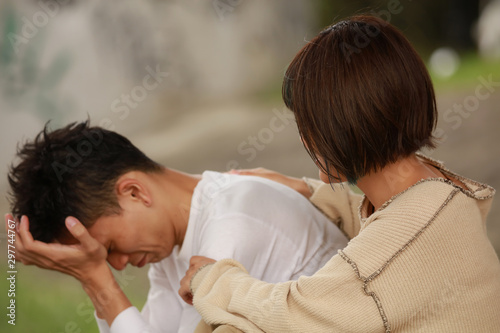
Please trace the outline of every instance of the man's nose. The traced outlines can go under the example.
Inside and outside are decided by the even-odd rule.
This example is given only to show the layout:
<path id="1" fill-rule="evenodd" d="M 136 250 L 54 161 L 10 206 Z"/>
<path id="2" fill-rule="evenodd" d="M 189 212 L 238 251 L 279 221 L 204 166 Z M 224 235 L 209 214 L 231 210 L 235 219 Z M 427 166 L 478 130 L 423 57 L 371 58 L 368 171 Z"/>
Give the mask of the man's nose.
<path id="1" fill-rule="evenodd" d="M 108 254 L 107 260 L 110 265 L 117 270 L 123 270 L 126 266 L 128 262 L 129 258 L 129 254 L 119 253 L 115 253 L 111 252 L 113 253 Z"/>

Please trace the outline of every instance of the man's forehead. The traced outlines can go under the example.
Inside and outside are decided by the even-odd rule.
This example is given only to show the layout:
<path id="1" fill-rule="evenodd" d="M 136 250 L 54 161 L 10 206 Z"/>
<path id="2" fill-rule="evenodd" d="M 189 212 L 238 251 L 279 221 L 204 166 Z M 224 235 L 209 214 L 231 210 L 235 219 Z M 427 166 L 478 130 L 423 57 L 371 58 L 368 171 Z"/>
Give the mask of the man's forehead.
<path id="1" fill-rule="evenodd" d="M 117 226 L 116 223 L 111 223 L 114 221 L 109 217 L 101 217 L 96 220 L 91 226 L 87 228 L 89 234 L 99 242 L 105 246 L 107 246 L 116 233 L 121 230 L 117 230 Z"/>

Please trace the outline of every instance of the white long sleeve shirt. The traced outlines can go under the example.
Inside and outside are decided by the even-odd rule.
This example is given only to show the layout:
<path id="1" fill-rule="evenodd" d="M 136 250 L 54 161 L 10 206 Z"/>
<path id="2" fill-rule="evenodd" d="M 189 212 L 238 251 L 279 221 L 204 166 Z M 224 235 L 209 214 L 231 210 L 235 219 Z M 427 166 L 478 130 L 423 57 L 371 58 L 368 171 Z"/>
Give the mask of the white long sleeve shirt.
<path id="1" fill-rule="evenodd" d="M 239 176 L 206 171 L 194 190 L 187 230 L 182 247 L 176 247 L 170 256 L 157 263 L 151 264 L 149 272 L 150 288 L 147 301 L 141 313 L 133 306 L 117 315 L 110 328 L 104 320 L 96 318 L 101 333 L 142 333 L 193 332 L 201 318 L 194 308 L 182 301 L 178 293 L 180 282 L 189 266 L 189 260 L 194 254 L 216 259 L 232 258 L 242 263 L 253 277 L 272 283 L 294 280 L 303 275 L 312 275 L 342 248 L 347 245 L 347 239 L 337 227 L 321 213 L 304 197 L 290 188 L 263 178 L 247 176 Z"/>

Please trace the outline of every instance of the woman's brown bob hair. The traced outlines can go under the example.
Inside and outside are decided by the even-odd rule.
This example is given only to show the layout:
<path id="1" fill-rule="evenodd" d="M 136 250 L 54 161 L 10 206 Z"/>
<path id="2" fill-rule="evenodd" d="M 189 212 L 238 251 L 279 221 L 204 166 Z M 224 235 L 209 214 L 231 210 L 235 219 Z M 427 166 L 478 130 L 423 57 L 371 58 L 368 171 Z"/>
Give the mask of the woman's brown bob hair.
<path id="1" fill-rule="evenodd" d="M 437 112 L 434 91 L 428 72 L 422 60 L 406 38 L 397 29 L 381 19 L 370 16 L 356 16 L 326 28 L 300 50 L 287 69 L 284 79 L 282 93 L 286 106 L 294 112 L 300 134 L 306 148 L 313 159 L 324 158 L 325 164 L 318 164 L 324 173 L 338 182 L 343 175 L 351 184 L 361 177 L 411 154 L 424 147 L 435 148 L 432 132 L 437 120 Z"/>

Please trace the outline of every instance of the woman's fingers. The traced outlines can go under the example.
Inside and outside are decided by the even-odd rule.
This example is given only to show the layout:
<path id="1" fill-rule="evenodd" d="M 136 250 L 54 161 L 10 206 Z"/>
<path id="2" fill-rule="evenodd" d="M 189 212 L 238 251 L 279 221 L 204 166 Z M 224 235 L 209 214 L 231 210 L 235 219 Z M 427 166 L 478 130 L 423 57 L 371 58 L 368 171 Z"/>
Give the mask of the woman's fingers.
<path id="1" fill-rule="evenodd" d="M 256 176 L 264 178 L 280 183 L 293 189 L 301 194 L 307 198 L 310 198 L 312 194 L 311 190 L 304 180 L 299 178 L 292 177 L 281 174 L 275 171 L 259 167 L 260 168 L 248 169 L 231 170 L 227 173 L 239 175 L 243 175 Z"/>
<path id="2" fill-rule="evenodd" d="M 275 172 L 261 167 L 257 168 L 249 169 L 233 169 L 228 172 L 228 173 L 232 174 L 243 175 L 252 175 L 265 177 L 269 175 L 274 173 Z"/>
<path id="3" fill-rule="evenodd" d="M 209 258 L 202 256 L 192 256 L 190 260 L 190 268 L 193 267 L 197 269 L 198 268 L 204 265 L 212 263 L 215 263 L 216 261 L 210 258 Z"/>
<path id="4" fill-rule="evenodd" d="M 191 292 L 191 280 L 193 276 L 196 272 L 198 268 L 192 265 L 190 265 L 190 266 L 186 272 L 185 276 L 181 279 L 180 285 L 179 294 L 184 301 L 188 304 L 193 305 L 193 296 Z"/>
<path id="5" fill-rule="evenodd" d="M 184 301 L 189 304 L 192 305 L 193 296 L 191 292 L 191 281 L 193 277 L 200 268 L 205 265 L 215 263 L 216 261 L 212 259 L 206 257 L 200 256 L 193 256 L 190 260 L 190 266 L 186 272 L 185 276 L 182 279 L 180 285 L 179 294 Z"/>
<path id="6" fill-rule="evenodd" d="M 187 274 L 181 281 L 180 285 L 179 294 L 182 299 L 189 305 L 193 305 L 193 296 L 190 290 L 189 286 L 190 282 L 190 278 L 187 277 Z"/>

